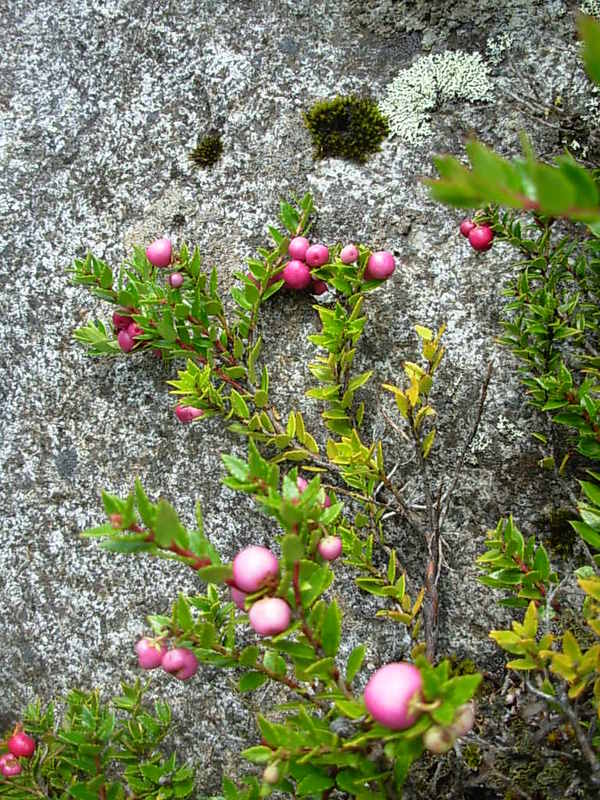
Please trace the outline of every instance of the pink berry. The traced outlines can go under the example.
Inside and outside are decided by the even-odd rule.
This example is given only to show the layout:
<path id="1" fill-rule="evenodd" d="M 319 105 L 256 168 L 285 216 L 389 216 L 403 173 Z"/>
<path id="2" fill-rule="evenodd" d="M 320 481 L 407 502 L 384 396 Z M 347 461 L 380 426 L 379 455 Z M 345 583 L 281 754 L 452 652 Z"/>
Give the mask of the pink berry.
<path id="1" fill-rule="evenodd" d="M 177 288 L 181 287 L 184 281 L 184 276 L 179 272 L 175 272 L 169 276 L 169 283 L 173 288 Z"/>
<path id="2" fill-rule="evenodd" d="M 16 757 L 21 757 L 30 758 L 33 754 L 35 750 L 35 740 L 22 731 L 21 731 L 14 734 L 8 741 L 7 745 L 11 754 Z"/>
<path id="3" fill-rule="evenodd" d="M 311 282 L 311 277 L 309 268 L 304 262 L 297 260 L 292 260 L 287 263 L 281 274 L 283 279 L 288 287 L 298 290 L 307 288 Z"/>
<path id="4" fill-rule="evenodd" d="M 0 756 L 0 773 L 5 777 L 13 777 L 18 775 L 22 772 L 22 768 L 20 764 L 12 753 L 8 753 Z"/>
<path id="5" fill-rule="evenodd" d="M 296 259 L 301 261 L 305 261 L 305 255 L 310 245 L 309 241 L 304 237 L 300 236 L 292 239 L 289 244 L 288 249 L 288 254 L 291 259 Z"/>
<path id="6" fill-rule="evenodd" d="M 395 260 L 393 254 L 388 251 L 376 251 L 370 255 L 365 272 L 365 278 L 368 280 L 376 279 L 381 280 L 388 278 L 395 270 Z"/>
<path id="7" fill-rule="evenodd" d="M 134 342 L 131 336 L 124 330 L 120 330 L 117 336 L 117 340 L 120 348 L 123 352 L 127 353 L 131 351 L 134 346 Z"/>
<path id="8" fill-rule="evenodd" d="M 327 561 L 332 561 L 338 558 L 342 551 L 342 541 L 340 537 L 334 536 L 326 536 L 319 542 L 318 551 L 322 558 Z"/>
<path id="9" fill-rule="evenodd" d="M 460 232 L 463 236 L 468 237 L 470 232 L 477 226 L 470 218 L 465 218 L 461 223 L 459 228 Z"/>
<path id="10" fill-rule="evenodd" d="M 164 670 L 169 673 L 179 680 L 183 681 L 189 679 L 197 672 L 198 666 L 198 660 L 193 652 L 185 648 L 176 648 L 168 651 L 164 656 L 161 665 Z"/>
<path id="11" fill-rule="evenodd" d="M 172 255 L 172 246 L 170 240 L 166 238 L 162 238 L 154 241 L 146 250 L 146 256 L 150 262 L 152 264 L 157 267 L 166 267 L 170 264 Z"/>
<path id="12" fill-rule="evenodd" d="M 483 224 L 472 229 L 468 235 L 469 244 L 477 251 L 485 251 L 491 249 L 494 233 L 488 224 Z"/>
<path id="13" fill-rule="evenodd" d="M 345 246 L 342 250 L 340 254 L 340 260 L 345 264 L 349 264 L 353 263 L 357 261 L 359 255 L 358 250 L 354 244 L 350 244 Z"/>
<path id="14" fill-rule="evenodd" d="M 467 735 L 473 727 L 475 720 L 475 711 L 472 702 L 458 707 L 451 725 L 451 730 L 457 738 Z"/>
<path id="15" fill-rule="evenodd" d="M 134 322 L 132 321 L 127 328 L 127 333 L 131 339 L 135 339 L 138 336 L 143 334 L 144 332 L 142 328 Z"/>
<path id="16" fill-rule="evenodd" d="M 439 726 L 433 726 L 427 730 L 423 736 L 423 743 L 426 749 L 435 754 L 443 754 L 449 751 L 453 745 L 456 737 L 453 733 L 451 729 L 446 729 Z"/>
<path id="17" fill-rule="evenodd" d="M 240 551 L 233 560 L 233 578 L 236 586 L 241 590 L 248 593 L 256 592 L 269 578 L 277 578 L 279 571 L 279 567 L 277 559 L 273 553 L 265 547 L 257 546 L 249 546 Z"/>
<path id="18" fill-rule="evenodd" d="M 308 485 L 308 481 L 302 477 L 298 475 L 296 484 L 298 489 L 300 493 L 303 493 L 306 489 Z"/>
<path id="19" fill-rule="evenodd" d="M 312 279 L 310 290 L 313 295 L 319 296 L 328 291 L 328 286 L 324 281 L 320 280 L 316 280 Z"/>
<path id="20" fill-rule="evenodd" d="M 279 779 L 279 770 L 275 764 L 271 764 L 265 768 L 263 773 L 262 778 L 264 782 L 270 785 L 274 785 L 278 783 Z"/>
<path id="21" fill-rule="evenodd" d="M 245 601 L 247 594 L 236 587 L 231 585 L 231 593 L 232 599 L 235 604 L 240 610 L 245 611 Z"/>
<path id="22" fill-rule="evenodd" d="M 134 321 L 130 316 L 126 316 L 122 315 L 115 311 L 112 316 L 114 326 L 117 331 L 126 330 L 129 325 Z"/>
<path id="23" fill-rule="evenodd" d="M 154 640 L 147 638 L 143 638 L 136 643 L 134 648 L 137 654 L 139 664 L 142 669 L 150 670 L 161 666 L 163 658 L 167 651 L 167 648 L 164 642 Z"/>
<path id="24" fill-rule="evenodd" d="M 329 251 L 327 247 L 321 244 L 315 244 L 308 248 L 305 255 L 305 260 L 310 268 L 317 268 L 326 264 L 329 260 Z"/>
<path id="25" fill-rule="evenodd" d="M 277 635 L 288 628 L 291 620 L 291 609 L 287 602 L 281 598 L 277 597 L 265 597 L 254 603 L 250 609 L 249 614 L 249 620 L 251 625 L 255 632 L 262 636 L 268 636 Z"/>
<path id="26" fill-rule="evenodd" d="M 404 662 L 393 662 L 381 668 L 375 672 L 367 683 L 364 694 L 365 703 L 367 710 L 377 722 L 394 730 L 400 730 L 410 727 L 421 714 L 421 710 L 412 708 L 412 701 L 420 699 L 421 692 L 423 687 L 423 680 L 420 672 L 414 665 Z"/>
<path id="27" fill-rule="evenodd" d="M 187 406 L 177 405 L 175 409 L 175 414 L 182 423 L 189 423 L 198 418 L 204 415 L 204 410 L 191 406 Z"/>
<path id="28" fill-rule="evenodd" d="M 323 508 L 327 508 L 331 506 L 331 500 L 329 496 L 330 495 L 325 494 L 325 496 L 324 500 L 322 504 Z"/>

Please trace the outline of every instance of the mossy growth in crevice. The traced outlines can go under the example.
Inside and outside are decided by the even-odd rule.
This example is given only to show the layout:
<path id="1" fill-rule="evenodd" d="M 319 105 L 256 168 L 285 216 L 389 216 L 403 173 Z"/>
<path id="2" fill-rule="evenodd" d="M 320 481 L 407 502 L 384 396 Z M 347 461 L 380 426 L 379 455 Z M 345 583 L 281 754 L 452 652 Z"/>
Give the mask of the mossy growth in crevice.
<path id="1" fill-rule="evenodd" d="M 576 513 L 572 508 L 554 507 L 548 510 L 547 518 L 545 521 L 546 525 L 549 530 L 549 534 L 545 543 L 556 556 L 563 558 L 570 558 L 573 554 L 574 547 L 578 539 L 578 535 L 569 522 L 580 519 Z"/>
<path id="2" fill-rule="evenodd" d="M 220 159 L 223 152 L 223 146 L 220 134 L 210 134 L 198 139 L 197 145 L 189 154 L 189 159 L 194 166 L 198 168 L 204 168 L 212 165 Z"/>
<path id="3" fill-rule="evenodd" d="M 308 112 L 303 114 L 305 124 L 313 141 L 315 158 L 320 159 L 329 157 L 340 158 L 361 163 L 366 162 L 369 156 L 380 150 L 382 141 L 389 135 L 389 124 L 372 98 L 349 95 L 315 103 Z"/>

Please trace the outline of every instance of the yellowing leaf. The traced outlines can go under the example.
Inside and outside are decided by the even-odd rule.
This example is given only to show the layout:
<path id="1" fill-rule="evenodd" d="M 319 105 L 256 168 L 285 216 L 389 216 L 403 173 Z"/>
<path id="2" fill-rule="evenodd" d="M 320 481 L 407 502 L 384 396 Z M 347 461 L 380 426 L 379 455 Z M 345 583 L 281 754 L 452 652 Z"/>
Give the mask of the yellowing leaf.
<path id="1" fill-rule="evenodd" d="M 434 427 L 427 435 L 423 441 L 422 450 L 424 458 L 427 458 L 432 447 L 435 439 L 436 430 Z"/>

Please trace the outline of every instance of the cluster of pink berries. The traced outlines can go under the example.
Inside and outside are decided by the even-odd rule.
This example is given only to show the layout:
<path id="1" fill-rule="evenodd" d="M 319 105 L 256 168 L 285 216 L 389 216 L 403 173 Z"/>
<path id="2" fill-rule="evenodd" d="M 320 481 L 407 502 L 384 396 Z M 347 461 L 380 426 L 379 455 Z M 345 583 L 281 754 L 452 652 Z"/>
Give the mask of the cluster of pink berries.
<path id="1" fill-rule="evenodd" d="M 376 721 L 393 730 L 402 730 L 412 726 L 425 710 L 422 693 L 423 689 L 423 677 L 415 665 L 404 662 L 395 662 L 386 665 L 375 672 L 367 683 L 364 693 L 364 699 L 367 710 Z M 451 724 L 446 727 L 434 725 L 425 732 L 423 742 L 426 748 L 434 753 L 445 753 L 452 747 L 456 739 L 467 734 L 472 729 L 475 719 L 474 704 L 469 703 L 458 708 Z"/>
<path id="2" fill-rule="evenodd" d="M 462 221 L 460 228 L 460 233 L 467 238 L 471 246 L 477 251 L 485 251 L 491 248 L 494 235 L 492 228 L 487 224 L 478 224 L 471 219 L 467 218 Z"/>
<path id="3" fill-rule="evenodd" d="M 143 329 L 136 324 L 132 317 L 113 312 L 113 325 L 118 332 L 117 339 L 120 349 L 124 352 L 128 353 L 136 346 L 136 338 L 143 333 Z"/>
<path id="4" fill-rule="evenodd" d="M 140 667 L 149 670 L 161 667 L 164 671 L 173 675 L 179 680 L 185 681 L 192 677 L 198 670 L 198 660 L 193 652 L 185 648 L 174 648 L 169 650 L 162 639 L 143 638 L 136 643 L 135 647 Z"/>
<path id="5" fill-rule="evenodd" d="M 23 770 L 18 758 L 30 759 L 35 751 L 36 745 L 34 739 L 19 729 L 7 741 L 8 752 L 0 756 L 0 773 L 7 778 L 19 775 Z"/>

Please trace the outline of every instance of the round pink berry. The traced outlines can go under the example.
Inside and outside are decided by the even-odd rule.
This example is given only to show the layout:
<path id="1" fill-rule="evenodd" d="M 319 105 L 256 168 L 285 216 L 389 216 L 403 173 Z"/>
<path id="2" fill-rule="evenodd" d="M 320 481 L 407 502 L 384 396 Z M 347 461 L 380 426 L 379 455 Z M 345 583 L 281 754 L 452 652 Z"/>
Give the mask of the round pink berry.
<path id="1" fill-rule="evenodd" d="M 330 495 L 325 494 L 325 496 L 322 506 L 323 504 L 323 508 L 329 508 L 331 505 L 331 500 L 329 496 Z"/>
<path id="2" fill-rule="evenodd" d="M 174 288 L 180 288 L 184 281 L 184 276 L 179 272 L 175 272 L 169 276 L 169 281 L 170 285 Z"/>
<path id="3" fill-rule="evenodd" d="M 279 566 L 276 556 L 268 549 L 261 546 L 249 546 L 240 551 L 233 560 L 233 578 L 236 586 L 241 590 L 248 593 L 256 592 L 268 578 L 277 577 L 279 572 Z"/>
<path id="4" fill-rule="evenodd" d="M 240 610 L 245 611 L 245 601 L 247 594 L 234 586 L 230 586 L 232 599 L 235 604 Z"/>
<path id="5" fill-rule="evenodd" d="M 470 232 L 477 226 L 470 218 L 465 218 L 461 223 L 459 228 L 460 232 L 464 237 L 468 237 Z"/>
<path id="6" fill-rule="evenodd" d="M 30 758 L 33 754 L 35 750 L 35 740 L 22 731 L 18 731 L 9 738 L 7 745 L 10 752 L 13 756 L 18 757 Z"/>
<path id="7" fill-rule="evenodd" d="M 443 754 L 449 751 L 453 745 L 456 737 L 450 729 L 443 728 L 439 726 L 433 726 L 427 730 L 423 736 L 423 743 L 426 749 L 435 754 Z"/>
<path id="8" fill-rule="evenodd" d="M 302 477 L 298 475 L 296 483 L 298 489 L 300 493 L 303 493 L 306 489 L 308 485 L 308 481 Z"/>
<path id="9" fill-rule="evenodd" d="M 193 652 L 185 648 L 176 648 L 168 651 L 164 656 L 161 665 L 164 670 L 178 679 L 183 681 L 189 679 L 197 672 L 198 666 L 198 660 Z"/>
<path id="10" fill-rule="evenodd" d="M 204 415 L 204 410 L 191 406 L 187 406 L 177 405 L 175 408 L 175 413 L 178 419 L 183 423 L 189 423 L 198 418 Z"/>
<path id="11" fill-rule="evenodd" d="M 304 261 L 306 252 L 310 245 L 309 241 L 305 237 L 299 236 L 293 238 L 290 242 L 288 248 L 288 254 L 292 260 L 293 259 Z"/>
<path id="12" fill-rule="evenodd" d="M 143 638 L 135 644 L 135 649 L 140 667 L 147 670 L 155 669 L 161 665 L 163 658 L 167 651 L 167 647 L 163 642 L 147 638 Z"/>
<path id="13" fill-rule="evenodd" d="M 17 776 L 22 772 L 22 768 L 20 764 L 12 753 L 6 753 L 0 757 L 0 773 L 6 778 Z"/>
<path id="14" fill-rule="evenodd" d="M 327 283 L 321 280 L 316 280 L 312 279 L 310 290 L 313 295 L 319 296 L 323 294 L 328 291 Z"/>
<path id="15" fill-rule="evenodd" d="M 315 244 L 308 248 L 305 255 L 305 260 L 310 268 L 317 268 L 326 264 L 329 260 L 329 251 L 327 247 L 322 244 Z"/>
<path id="16" fill-rule="evenodd" d="M 134 321 L 130 316 L 126 316 L 122 315 L 115 311 L 112 316 L 114 326 L 116 330 L 126 330 L 129 325 Z"/>
<path id="17" fill-rule="evenodd" d="M 162 238 L 154 241 L 146 250 L 146 256 L 150 262 L 152 264 L 157 267 L 166 267 L 170 264 L 172 255 L 172 246 L 170 240 L 166 238 Z"/>
<path id="18" fill-rule="evenodd" d="M 326 536 L 319 542 L 318 551 L 322 558 L 327 561 L 332 561 L 338 558 L 342 551 L 342 541 L 340 537 L 334 536 Z"/>
<path id="19" fill-rule="evenodd" d="M 121 350 L 126 353 L 130 352 L 134 346 L 134 342 L 131 336 L 124 330 L 120 330 L 117 336 L 117 341 Z"/>
<path id="20" fill-rule="evenodd" d="M 483 224 L 472 229 L 468 235 L 468 239 L 471 246 L 477 251 L 485 251 L 491 249 L 494 233 L 490 226 Z"/>
<path id="21" fill-rule="evenodd" d="M 249 614 L 249 620 L 251 625 L 255 632 L 262 636 L 271 636 L 279 634 L 288 628 L 291 620 L 291 609 L 287 602 L 281 598 L 277 597 L 265 597 L 254 603 L 250 609 Z"/>
<path id="22" fill-rule="evenodd" d="M 127 328 L 127 333 L 130 338 L 134 339 L 138 336 L 143 334 L 144 332 L 142 328 L 134 322 L 131 322 Z"/>
<path id="23" fill-rule="evenodd" d="M 367 683 L 364 694 L 365 703 L 367 710 L 377 722 L 394 730 L 400 730 L 410 727 L 421 714 L 420 709 L 411 709 L 411 701 L 420 699 L 423 686 L 423 680 L 420 672 L 414 665 L 404 662 L 393 662 L 376 671 Z"/>
<path id="24" fill-rule="evenodd" d="M 475 710 L 472 703 L 468 703 L 459 707 L 455 713 L 455 715 L 451 725 L 451 730 L 457 738 L 467 735 L 473 727 L 475 720 Z"/>
<path id="25" fill-rule="evenodd" d="M 340 254 L 340 260 L 345 264 L 349 264 L 353 263 L 357 261 L 359 255 L 358 250 L 354 244 L 350 244 L 345 246 L 342 250 Z"/>
<path id="26" fill-rule="evenodd" d="M 395 260 L 393 254 L 388 251 L 378 251 L 371 254 L 368 260 L 365 272 L 365 278 L 369 280 L 382 280 L 387 278 L 395 271 Z"/>
<path id="27" fill-rule="evenodd" d="M 287 263 L 282 272 L 281 275 L 287 286 L 293 289 L 298 290 L 307 288 L 311 282 L 311 277 L 309 268 L 304 262 L 297 260 L 292 260 Z"/>

